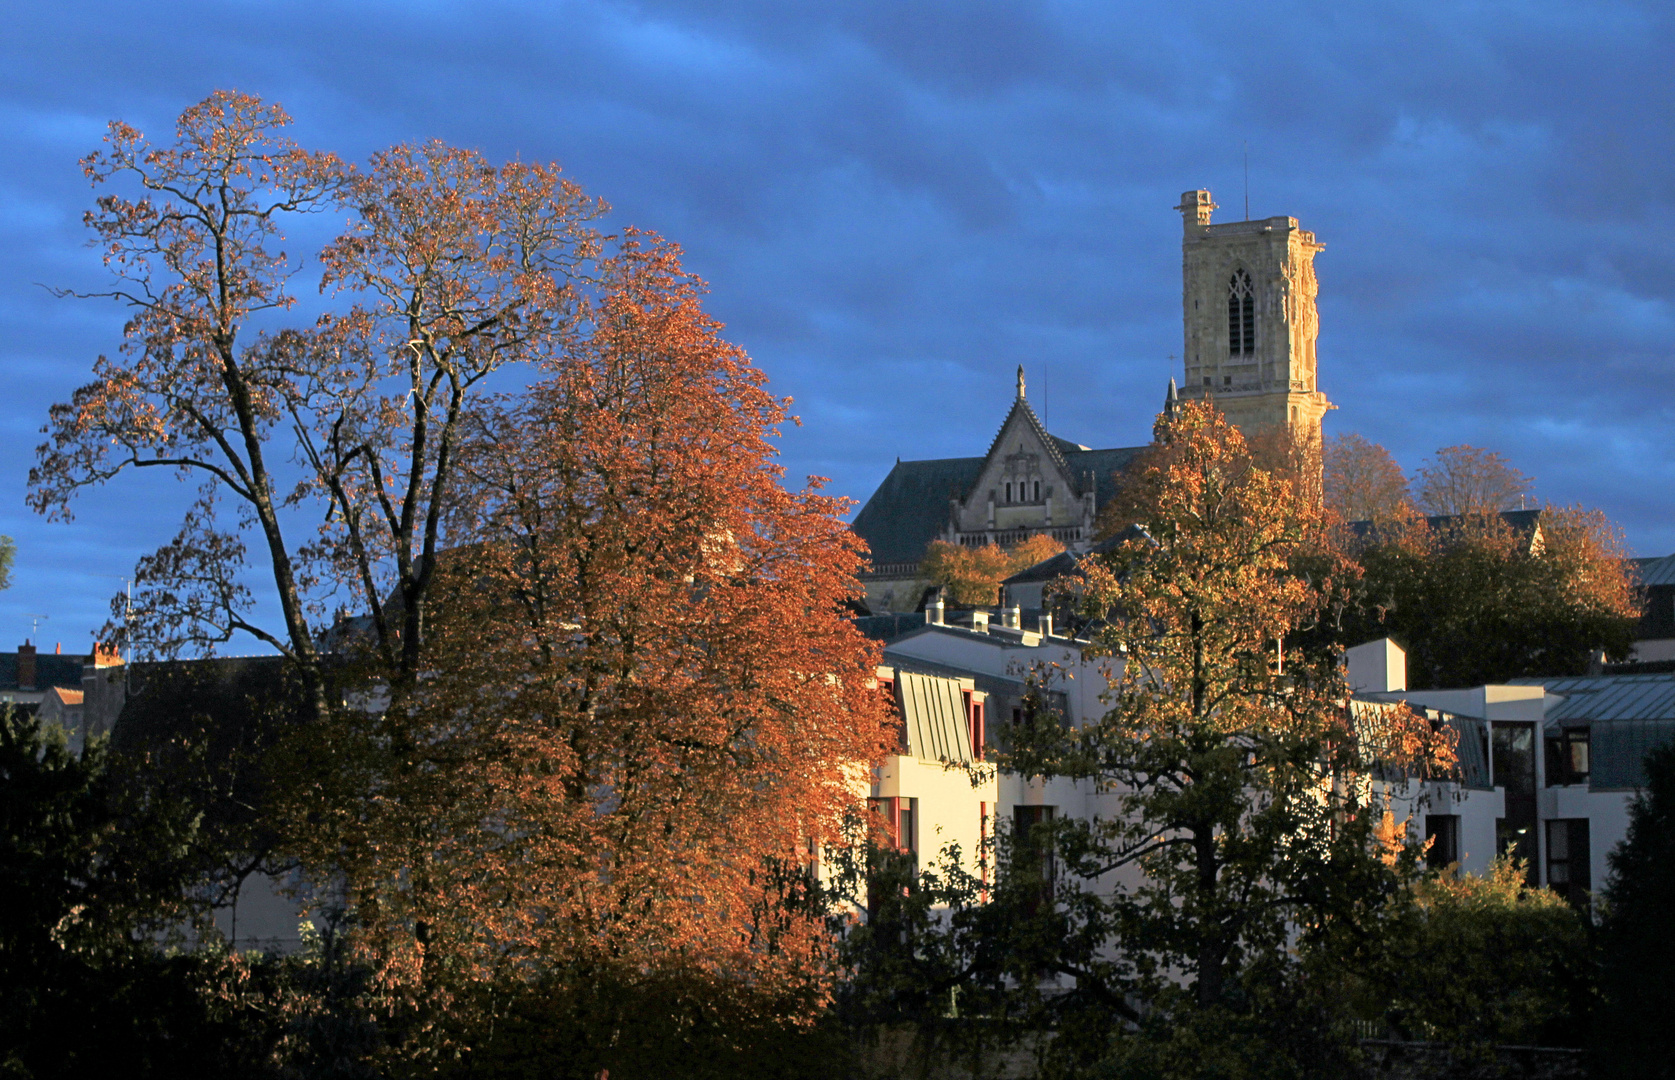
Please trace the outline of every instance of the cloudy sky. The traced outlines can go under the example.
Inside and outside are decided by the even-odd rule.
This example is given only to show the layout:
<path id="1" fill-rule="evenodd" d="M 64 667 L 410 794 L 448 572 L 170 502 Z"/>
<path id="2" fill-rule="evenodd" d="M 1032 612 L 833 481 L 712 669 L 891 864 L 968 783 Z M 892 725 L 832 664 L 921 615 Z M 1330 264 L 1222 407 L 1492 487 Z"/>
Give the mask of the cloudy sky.
<path id="1" fill-rule="evenodd" d="M 1439 446 L 1464 442 L 1497 449 L 1534 478 L 1540 498 L 1604 508 L 1639 555 L 1675 551 L 1675 152 L 1675 44 L 1668 5 L 1607 3 L 1308 3 L 704 2 L 79 3 L 14 3 L 0 47 L 0 423 L 0 530 L 19 542 L 16 584 L 0 597 L 0 648 L 14 648 L 40 614 L 39 641 L 81 651 L 136 557 L 173 533 L 182 494 L 166 477 L 89 493 L 72 524 L 46 524 L 23 506 L 27 472 L 47 408 L 85 381 L 92 359 L 119 343 L 121 312 L 105 303 L 53 299 L 41 286 L 97 287 L 101 277 L 79 221 L 92 196 L 75 164 L 116 117 L 163 137 L 179 110 L 217 88 L 237 88 L 283 103 L 302 143 L 354 158 L 398 141 L 438 138 L 501 158 L 554 160 L 614 208 L 612 222 L 654 229 L 684 244 L 688 265 L 712 283 L 711 308 L 804 418 L 782 443 L 790 476 L 828 475 L 837 491 L 864 500 L 896 459 L 980 454 L 1004 415 L 1019 362 L 1054 433 L 1097 447 L 1141 444 L 1181 351 L 1179 192 L 1210 187 L 1228 217 L 1243 216 L 1245 147 L 1252 217 L 1289 214 L 1320 236 L 1320 385 L 1338 405 L 1327 426 L 1383 442 L 1410 471 Z"/>

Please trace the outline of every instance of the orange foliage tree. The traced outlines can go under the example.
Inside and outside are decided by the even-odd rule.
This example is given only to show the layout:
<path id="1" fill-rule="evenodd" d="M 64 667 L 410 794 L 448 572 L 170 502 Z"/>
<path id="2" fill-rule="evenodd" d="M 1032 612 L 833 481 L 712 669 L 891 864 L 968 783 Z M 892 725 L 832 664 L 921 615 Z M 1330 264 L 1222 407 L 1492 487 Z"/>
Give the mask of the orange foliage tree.
<path id="1" fill-rule="evenodd" d="M 1326 506 L 1345 521 L 1389 520 L 1413 513 L 1406 477 L 1388 451 L 1381 445 L 1369 442 L 1358 434 L 1346 433 L 1327 440 L 1324 449 L 1324 494 Z"/>
<path id="2" fill-rule="evenodd" d="M 440 980 L 503 984 L 505 978 L 697 979 L 711 1009 L 729 992 L 780 1016 L 806 1016 L 819 999 L 827 938 L 816 910 L 792 918 L 784 890 L 800 895 L 810 846 L 836 837 L 866 764 L 884 752 L 886 717 L 872 688 L 877 653 L 842 614 L 860 564 L 857 543 L 841 521 L 842 499 L 784 490 L 768 439 L 786 414 L 742 352 L 720 338 L 671 245 L 632 235 L 600 265 L 599 292 L 535 385 L 472 416 L 448 532 L 457 542 L 438 566 L 437 614 L 424 652 L 429 670 L 404 711 L 348 718 L 361 737 L 345 748 L 379 783 L 376 801 L 350 805 L 320 837 L 318 861 L 342 867 L 378 968 L 413 994 Z"/>
<path id="3" fill-rule="evenodd" d="M 994 604 L 1002 581 L 1013 574 L 1062 552 L 1064 546 L 1046 534 L 1035 534 L 1008 549 L 993 543 L 974 548 L 936 540 L 930 544 L 921 565 L 921 571 L 932 583 L 946 588 L 954 604 L 976 607 Z"/>
<path id="4" fill-rule="evenodd" d="M 1452 757 L 1446 738 L 1404 707 L 1381 711 L 1376 732 L 1354 722 L 1335 649 L 1279 649 L 1317 619 L 1357 570 L 1330 550 L 1325 513 L 1309 485 L 1262 466 L 1238 431 L 1209 403 L 1188 403 L 1157 422 L 1153 447 L 1127 471 L 1117 502 L 1142 530 L 1085 568 L 1084 614 L 1094 621 L 1095 652 L 1110 657 L 1108 713 L 1074 730 L 1055 724 L 1015 725 L 1003 765 L 1023 774 L 1077 778 L 1110 793 L 1115 805 L 1095 822 L 1061 825 L 1059 838 L 1069 879 L 1059 902 L 1083 924 L 1078 935 L 1105 944 L 1074 971 L 1080 986 L 1101 987 L 1107 1000 L 1146 1002 L 1126 1017 L 1140 1026 L 1135 1040 L 1118 1040 L 1116 1052 L 1137 1075 L 1173 1075 L 1209 1065 L 1233 1075 L 1275 1048 L 1214 1035 L 1265 1023 L 1264 1010 L 1326 1009 L 1326 1002 L 1305 1000 L 1309 980 L 1297 974 L 1297 949 L 1391 892 L 1398 884 L 1380 794 L 1365 781 L 1371 768 L 1448 769 Z"/>
<path id="5" fill-rule="evenodd" d="M 436 143 L 385 150 L 360 169 L 284 140 L 285 113 L 245 94 L 217 93 L 183 113 L 173 143 L 156 146 L 120 122 L 85 166 L 95 184 L 127 181 L 138 191 L 103 195 L 89 216 L 131 315 L 121 357 L 97 362 L 93 381 L 53 410 L 30 484 L 39 511 L 67 517 L 74 497 L 133 469 L 170 468 L 204 483 L 176 538 L 139 564 L 134 632 L 142 652 L 208 651 L 242 633 L 285 655 L 308 689 L 314 723 L 274 759 L 275 864 L 297 860 L 344 909 L 385 1011 L 437 1033 L 508 1000 L 483 991 L 602 977 L 707 979 L 715 992 L 684 1001 L 777 1002 L 776 1010 L 802 1015 L 820 998 L 818 922 L 793 915 L 808 846 L 831 831 L 861 767 L 884 746 L 885 720 L 869 681 L 876 653 L 840 616 L 859 562 L 836 498 L 784 490 L 769 442 L 788 406 L 701 310 L 702 284 L 681 270 L 674 247 L 644 235 L 604 238 L 590 224 L 604 209 L 547 165 L 502 165 Z M 278 248 L 287 216 L 335 208 L 349 223 L 317 261 L 332 310 L 309 326 L 283 323 L 298 265 Z M 265 622 L 253 596 L 277 592 L 278 625 Z M 508 393 L 520 365 L 536 384 Z"/>

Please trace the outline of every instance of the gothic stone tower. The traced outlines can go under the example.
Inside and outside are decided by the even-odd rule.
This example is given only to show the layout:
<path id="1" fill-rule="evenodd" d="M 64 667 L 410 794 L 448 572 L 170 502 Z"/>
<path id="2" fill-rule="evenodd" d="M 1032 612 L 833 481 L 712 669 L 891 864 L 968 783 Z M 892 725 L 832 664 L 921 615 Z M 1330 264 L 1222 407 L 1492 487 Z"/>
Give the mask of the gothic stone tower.
<path id="1" fill-rule="evenodd" d="M 1282 424 L 1306 439 L 1319 440 L 1321 418 L 1330 405 L 1316 384 L 1317 285 L 1311 260 L 1324 246 L 1289 217 L 1211 224 L 1211 212 L 1216 208 L 1207 189 L 1184 192 L 1180 206 L 1184 221 L 1183 251 L 1185 358 L 1184 398 L 1210 398 L 1247 436 Z"/>

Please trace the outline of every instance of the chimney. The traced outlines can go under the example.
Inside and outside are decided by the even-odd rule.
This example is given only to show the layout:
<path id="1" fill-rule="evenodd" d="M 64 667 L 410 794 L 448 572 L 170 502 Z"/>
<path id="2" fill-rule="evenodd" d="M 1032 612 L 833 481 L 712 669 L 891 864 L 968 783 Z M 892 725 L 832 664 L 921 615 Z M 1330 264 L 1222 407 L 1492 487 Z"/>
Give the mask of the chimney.
<path id="1" fill-rule="evenodd" d="M 115 645 L 99 642 L 95 642 L 92 660 L 94 668 L 118 666 L 122 663 L 121 657 Z"/>
<path id="2" fill-rule="evenodd" d="M 1051 613 L 1045 613 L 1039 616 L 1038 621 L 1039 632 L 1042 637 L 1050 637 L 1053 633 L 1053 621 Z"/>
<path id="3" fill-rule="evenodd" d="M 935 625 L 944 625 L 945 605 L 940 593 L 931 604 L 927 605 L 926 611 L 928 624 Z"/>
<path id="4" fill-rule="evenodd" d="M 36 690 L 36 648 L 27 641 L 17 651 L 17 673 L 18 689 L 23 690 Z"/>
<path id="5" fill-rule="evenodd" d="M 1393 692 L 1406 690 L 1406 655 L 1404 650 L 1387 636 L 1344 651 L 1347 681 L 1352 692 Z"/>
<path id="6" fill-rule="evenodd" d="M 1014 629 L 1021 629 L 1021 608 L 1017 603 L 1005 609 L 1003 616 L 1003 626 Z"/>

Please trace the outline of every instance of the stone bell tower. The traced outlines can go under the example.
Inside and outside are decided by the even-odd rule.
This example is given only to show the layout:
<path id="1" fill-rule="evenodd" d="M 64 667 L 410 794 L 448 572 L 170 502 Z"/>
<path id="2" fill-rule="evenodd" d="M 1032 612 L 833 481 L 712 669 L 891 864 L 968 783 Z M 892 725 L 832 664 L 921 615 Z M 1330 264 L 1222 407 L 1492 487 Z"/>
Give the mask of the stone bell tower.
<path id="1" fill-rule="evenodd" d="M 1316 385 L 1317 285 L 1311 260 L 1325 247 L 1290 217 L 1211 224 L 1211 212 L 1216 208 L 1207 189 L 1184 192 L 1180 206 L 1184 221 L 1183 249 L 1185 378 L 1179 396 L 1190 399 L 1211 399 L 1246 435 L 1288 424 L 1294 434 L 1318 441 L 1323 413 L 1332 407 Z"/>

